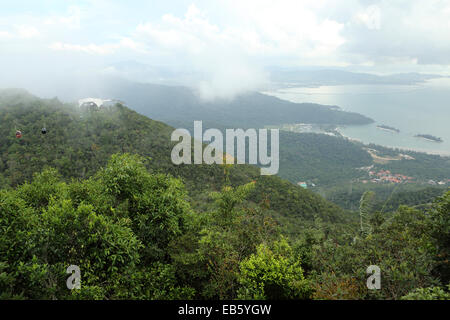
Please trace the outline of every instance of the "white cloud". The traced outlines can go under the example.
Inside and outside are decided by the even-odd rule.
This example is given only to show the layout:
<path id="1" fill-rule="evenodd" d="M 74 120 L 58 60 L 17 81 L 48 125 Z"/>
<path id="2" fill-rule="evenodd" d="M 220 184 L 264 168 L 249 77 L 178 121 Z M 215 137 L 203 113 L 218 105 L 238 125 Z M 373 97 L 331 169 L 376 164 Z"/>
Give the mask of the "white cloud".
<path id="1" fill-rule="evenodd" d="M 82 12 L 79 6 L 70 6 L 68 9 L 68 14 L 64 15 L 54 15 L 44 18 L 43 22 L 45 25 L 62 27 L 66 27 L 70 29 L 79 29 L 81 26 L 81 22 Z"/>
<path id="2" fill-rule="evenodd" d="M 188 77 L 194 73 L 198 76 L 195 83 L 204 98 L 229 97 L 251 89 L 257 89 L 265 85 L 267 78 L 262 70 L 268 65 L 294 66 L 311 65 L 344 66 L 372 66 L 373 70 L 392 70 L 386 66 L 404 65 L 422 71 L 427 67 L 437 70 L 448 70 L 450 63 L 450 2 L 439 0 L 394 1 L 388 0 L 286 0 L 191 1 L 196 4 L 186 7 L 171 1 L 152 4 L 143 1 L 138 5 L 130 6 L 122 3 L 103 0 L 85 0 L 58 11 L 48 10 L 42 14 L 14 10 L 9 16 L 4 9 L 0 15 L 0 53 L 4 67 L 12 59 L 16 59 L 25 71 L 37 64 L 52 68 L 55 60 L 60 60 L 59 66 L 75 69 L 89 65 L 93 69 L 120 61 L 136 60 L 144 64 L 181 69 Z"/>
<path id="3" fill-rule="evenodd" d="M 367 28 L 372 30 L 374 29 L 378 30 L 380 29 L 381 21 L 381 14 L 380 9 L 378 6 L 374 5 L 370 5 L 362 11 L 356 13 L 355 16 L 355 20 L 360 22 L 364 24 Z"/>
<path id="4" fill-rule="evenodd" d="M 10 32 L 4 31 L 0 31 L 0 40 L 3 39 L 11 39 L 13 36 Z"/>
<path id="5" fill-rule="evenodd" d="M 115 44 L 108 44 L 98 45 L 94 44 L 82 45 L 65 43 L 59 42 L 55 42 L 49 46 L 50 49 L 58 51 L 63 51 L 80 52 L 88 54 L 101 55 L 105 55 L 114 53 L 118 49 L 119 45 Z"/>
<path id="6" fill-rule="evenodd" d="M 13 39 L 26 39 L 35 38 L 40 35 L 39 31 L 36 27 L 28 25 L 14 25 L 11 31 L 1 31 L 0 29 L 0 39 L 6 40 Z"/>
<path id="7" fill-rule="evenodd" d="M 207 72 L 207 79 L 199 81 L 197 87 L 201 98 L 207 101 L 210 101 L 216 99 L 231 99 L 237 95 L 263 87 L 268 82 L 268 77 L 261 69 L 250 66 L 237 60 L 234 60 L 228 63 L 220 63 L 214 66 L 210 65 L 205 71 Z"/>
<path id="8" fill-rule="evenodd" d="M 351 20 L 347 22 L 342 34 L 347 40 L 340 53 L 351 62 L 373 60 L 377 65 L 396 64 L 410 64 L 414 62 L 421 64 L 433 64 L 450 65 L 450 2 L 436 0 L 416 1 L 403 1 L 399 2 L 380 0 L 366 7 L 359 3 L 356 4 L 356 9 Z"/>
<path id="9" fill-rule="evenodd" d="M 257 89 L 266 83 L 266 78 L 260 67 L 252 63 L 245 51 L 243 39 L 234 29 L 222 28 L 217 25 L 210 23 L 205 13 L 200 10 L 195 6 L 191 5 L 182 19 L 169 14 L 164 15 L 159 23 L 150 22 L 139 24 L 134 35 L 134 39 L 143 46 L 147 47 L 149 51 L 161 51 L 177 60 L 182 62 L 201 74 L 202 79 L 198 80 L 196 84 L 201 97 L 207 100 L 218 98 L 230 98 L 247 90 Z M 247 33 L 242 36 L 254 46 L 262 48 L 263 44 L 259 43 L 251 33 Z"/>
<path id="10" fill-rule="evenodd" d="M 201 11 L 195 6 L 191 4 L 185 15 L 184 19 L 178 18 L 170 14 L 166 14 L 161 18 L 161 23 L 157 24 L 150 22 L 139 24 L 136 29 L 136 34 L 138 38 L 146 42 L 163 48 L 184 50 L 190 53 L 197 54 L 209 49 L 210 44 L 222 42 L 226 36 L 217 26 L 210 24 Z"/>
<path id="11" fill-rule="evenodd" d="M 148 47 L 150 51 L 159 51 L 185 62 L 204 74 L 206 78 L 198 84 L 199 90 L 203 97 L 208 98 L 232 96 L 246 90 L 256 89 L 268 82 L 261 65 L 253 60 L 276 59 L 282 57 L 291 62 L 296 61 L 297 65 L 304 61 L 326 64 L 330 57 L 345 40 L 339 34 L 344 25 L 328 19 L 319 19 L 310 8 L 304 7 L 295 1 L 291 1 L 297 10 L 274 3 L 267 3 L 253 6 L 251 2 L 236 3 L 232 10 L 238 10 L 232 14 L 233 23 L 221 25 L 210 22 L 207 14 L 194 5 L 190 6 L 182 19 L 171 14 L 165 14 L 160 21 L 142 23 L 137 26 L 133 38 L 140 43 Z M 236 22 L 244 12 L 251 13 L 246 15 L 245 23 Z"/>
<path id="12" fill-rule="evenodd" d="M 36 27 L 27 25 L 17 25 L 16 27 L 15 25 L 16 33 L 17 37 L 24 39 L 35 38 L 33 37 L 39 36 L 40 33 Z"/>
<path id="13" fill-rule="evenodd" d="M 249 53 L 277 57 L 289 57 L 298 64 L 319 63 L 329 60 L 339 46 L 346 41 L 340 34 L 344 25 L 332 19 L 321 16 L 320 12 L 327 4 L 323 1 L 308 1 L 282 0 L 278 1 L 260 0 L 250 0 L 237 3 L 229 4 L 229 9 L 237 18 L 232 22 L 236 24 L 235 33 L 239 38 L 239 34 L 246 34 L 253 32 L 253 38 L 258 40 L 249 43 L 243 40 L 242 43 Z"/>
<path id="14" fill-rule="evenodd" d="M 53 15 L 47 16 L 33 15 L 29 13 L 25 13 L 9 16 L 0 16 L 0 26 L 2 25 L 6 26 L 6 30 L 0 30 L 0 39 L 5 39 L 14 40 L 16 43 L 21 40 L 23 42 L 32 44 L 29 40 L 38 38 L 43 41 L 47 38 L 55 37 L 56 35 L 61 34 L 66 30 L 80 29 L 81 12 L 80 8 L 73 6 L 68 8 L 68 14 L 64 15 Z"/>
<path id="15" fill-rule="evenodd" d="M 96 55 L 110 55 L 115 53 L 121 49 L 128 49 L 136 51 L 141 53 L 145 53 L 146 49 L 139 43 L 129 38 L 121 38 L 118 42 L 114 43 L 100 44 L 94 44 L 92 43 L 84 45 L 59 42 L 55 42 L 50 45 L 49 48 L 56 51 L 60 51 L 79 52 L 87 54 Z"/>

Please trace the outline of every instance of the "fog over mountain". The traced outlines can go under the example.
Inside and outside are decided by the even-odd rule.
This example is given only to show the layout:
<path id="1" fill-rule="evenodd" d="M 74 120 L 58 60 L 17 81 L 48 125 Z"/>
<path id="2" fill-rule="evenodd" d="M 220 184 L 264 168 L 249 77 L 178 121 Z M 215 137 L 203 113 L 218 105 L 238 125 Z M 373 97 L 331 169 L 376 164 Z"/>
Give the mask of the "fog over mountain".
<path id="1" fill-rule="evenodd" d="M 0 300 L 143 300 L 144 311 L 182 319 L 262 317 L 283 320 L 293 314 L 303 314 L 308 305 L 313 311 L 339 311 L 336 302 L 324 309 L 311 300 L 450 300 L 450 0 L 152 0 L 17 0 L 0 2 Z M 129 312 L 135 310 L 114 302 L 106 304 Z M 10 311 L 37 309 L 19 308 L 14 302 Z M 348 316 L 347 304 L 342 310 Z"/>

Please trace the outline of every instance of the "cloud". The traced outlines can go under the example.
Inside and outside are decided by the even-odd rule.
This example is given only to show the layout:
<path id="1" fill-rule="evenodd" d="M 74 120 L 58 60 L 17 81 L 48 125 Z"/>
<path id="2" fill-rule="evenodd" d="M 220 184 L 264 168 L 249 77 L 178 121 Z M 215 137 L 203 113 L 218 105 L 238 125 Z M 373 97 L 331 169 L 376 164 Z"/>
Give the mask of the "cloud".
<path id="1" fill-rule="evenodd" d="M 37 36 L 39 36 L 40 33 L 37 28 L 33 26 L 23 25 L 19 25 L 15 27 L 16 29 L 16 33 L 19 38 L 27 39 L 29 38 L 33 38 Z"/>
<path id="2" fill-rule="evenodd" d="M 189 54 L 199 54 L 208 50 L 212 47 L 216 47 L 218 44 L 227 45 L 224 41 L 229 42 L 228 35 L 217 26 L 210 23 L 204 15 L 195 5 L 191 5 L 182 19 L 169 14 L 163 15 L 160 23 L 146 22 L 148 23 L 142 23 L 137 26 L 135 35 L 150 46 L 155 46 L 163 49 L 178 50 L 186 52 Z"/>
<path id="3" fill-rule="evenodd" d="M 172 68 L 172 74 L 182 74 L 181 82 L 193 85 L 204 99 L 229 98 L 246 91 L 264 88 L 267 82 L 266 66 L 348 66 L 352 68 L 368 67 L 363 70 L 391 72 L 395 67 L 424 72 L 450 71 L 450 2 L 437 0 L 398 1 L 382 0 L 282 0 L 274 1 L 268 0 L 214 1 L 192 0 L 192 5 L 184 7 L 184 2 L 161 2 L 149 4 L 145 1 L 136 1 L 134 6 L 103 0 L 82 0 L 73 5 L 44 6 L 37 9 L 30 3 L 27 12 L 12 4 L 13 10 L 3 8 L 0 14 L 0 68 L 16 74 L 20 67 L 25 75 L 28 70 L 55 70 L 66 75 L 68 70 L 101 70 L 120 61 L 137 61 L 145 65 Z M 138 70 L 139 80 L 144 81 L 149 71 Z M 129 78 L 135 71 L 127 70 Z M 109 72 L 121 73 L 120 69 Z"/>
<path id="4" fill-rule="evenodd" d="M 263 0 L 238 2 L 230 6 L 227 2 L 219 4 L 230 19 L 222 23 L 212 21 L 206 10 L 201 10 L 195 5 L 190 5 L 182 18 L 171 14 L 164 14 L 159 21 L 151 21 L 140 23 L 131 37 L 157 55 L 164 56 L 166 60 L 188 65 L 204 76 L 196 84 L 200 94 L 204 99 L 229 98 L 246 91 L 261 89 L 268 83 L 268 78 L 263 69 L 268 60 L 297 65 L 310 63 L 337 65 L 339 61 L 330 58 L 346 40 L 339 34 L 345 25 L 326 18 L 319 18 L 314 12 L 317 2 L 280 1 L 276 3 Z"/>
<path id="5" fill-rule="evenodd" d="M 80 52 L 88 54 L 102 55 L 111 54 L 117 50 L 118 46 L 117 44 L 107 44 L 101 45 L 91 44 L 85 45 L 71 44 L 59 42 L 55 42 L 49 46 L 50 49 L 58 51 L 65 51 Z"/>
<path id="6" fill-rule="evenodd" d="M 13 36 L 10 32 L 4 31 L 0 31 L 0 40 L 3 39 L 11 39 Z"/>
<path id="7" fill-rule="evenodd" d="M 11 31 L 4 31 L 0 30 L 0 40 L 15 39 L 26 39 L 35 38 L 39 36 L 40 34 L 39 30 L 36 27 L 27 25 L 14 25 Z"/>
<path id="8" fill-rule="evenodd" d="M 80 29 L 81 26 L 82 12 L 81 8 L 77 6 L 70 6 L 67 11 L 67 14 L 61 15 L 52 15 L 44 18 L 43 21 L 44 24 L 50 26 L 57 26 L 62 27 L 60 26 L 66 27 L 70 29 Z"/>
<path id="9" fill-rule="evenodd" d="M 340 48 L 339 53 L 345 59 L 352 63 L 371 60 L 376 64 L 437 64 L 446 65 L 450 64 L 450 2 L 435 0 L 419 1 L 374 1 L 366 7 L 365 2 L 361 1 L 355 4 L 356 9 L 352 17 L 345 25 L 342 34 L 348 41 Z"/>
<path id="10" fill-rule="evenodd" d="M 140 44 L 129 38 L 121 38 L 118 42 L 114 43 L 100 44 L 93 44 L 93 43 L 85 45 L 56 42 L 52 43 L 49 48 L 56 51 L 60 51 L 79 52 L 92 55 L 110 55 L 115 53 L 121 49 L 129 49 L 134 50 L 138 52 L 145 53 L 145 49 Z"/>
<path id="11" fill-rule="evenodd" d="M 379 30 L 381 25 L 381 14 L 380 9 L 378 6 L 374 5 L 370 5 L 362 11 L 357 12 L 354 17 L 356 21 L 361 23 L 365 25 L 368 29 L 373 30 Z"/>
<path id="12" fill-rule="evenodd" d="M 195 85 L 202 99 L 209 100 L 218 98 L 229 99 L 248 90 L 255 90 L 267 83 L 267 78 L 261 67 L 251 61 L 244 45 L 250 43 L 254 40 L 249 34 L 239 35 L 236 29 L 222 28 L 215 24 L 210 23 L 206 14 L 195 6 L 191 4 L 182 19 L 170 14 L 165 14 L 158 23 L 149 22 L 138 24 L 134 34 L 134 39 L 148 48 L 148 51 L 158 51 L 165 56 L 170 55 L 172 59 L 187 65 L 201 75 L 196 81 Z M 263 46 L 256 42 L 255 46 Z"/>
<path id="13" fill-rule="evenodd" d="M 262 54 L 269 57 L 289 57 L 298 64 L 325 62 L 331 58 L 337 48 L 346 41 L 340 34 L 344 24 L 320 15 L 321 10 L 327 5 L 325 1 L 308 1 L 282 0 L 278 1 L 258 0 L 250 0 L 237 3 L 229 4 L 229 9 L 236 18 L 233 22 L 236 26 L 234 32 L 242 41 L 243 46 L 247 48 L 248 52 L 254 54 Z M 239 36 L 241 34 L 247 35 L 252 34 L 255 41 L 249 43 Z"/>
<path id="14" fill-rule="evenodd" d="M 243 58 L 230 55 L 222 55 L 220 63 L 213 59 L 208 62 L 203 61 L 202 68 L 205 76 L 204 79 L 199 80 L 197 84 L 197 88 L 201 98 L 207 101 L 218 99 L 232 99 L 238 95 L 246 92 L 263 88 L 269 82 L 268 75 L 260 68 L 251 64 Z"/>
<path id="15" fill-rule="evenodd" d="M 231 6 L 227 1 L 223 4 L 226 8 L 225 12 L 230 16 L 230 21 L 222 25 L 211 23 L 206 13 L 194 5 L 189 7 L 183 18 L 179 18 L 171 14 L 167 14 L 163 16 L 160 23 L 149 22 L 140 24 L 137 28 L 137 33 L 147 37 L 155 45 L 172 49 L 182 49 L 194 54 L 201 53 L 212 47 L 232 48 L 248 56 L 263 58 L 278 57 L 289 58 L 298 62 L 310 61 L 315 62 L 325 62 L 345 40 L 340 34 L 344 25 L 333 20 L 319 17 L 307 4 L 311 5 L 316 2 L 283 1 L 275 2 L 261 0 L 256 1 L 244 1 L 236 3 Z"/>

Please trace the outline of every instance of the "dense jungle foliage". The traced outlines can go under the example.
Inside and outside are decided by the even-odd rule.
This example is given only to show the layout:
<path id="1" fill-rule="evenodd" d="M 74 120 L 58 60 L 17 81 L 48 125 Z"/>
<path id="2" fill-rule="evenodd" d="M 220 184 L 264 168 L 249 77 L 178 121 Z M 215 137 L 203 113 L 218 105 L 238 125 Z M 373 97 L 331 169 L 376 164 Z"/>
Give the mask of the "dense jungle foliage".
<path id="1" fill-rule="evenodd" d="M 400 206 L 390 213 L 380 212 L 374 203 L 361 203 L 360 212 L 345 211 L 314 193 L 274 176 L 259 176 L 259 168 L 243 165 L 173 165 L 170 161 L 172 127 L 142 116 L 120 105 L 95 111 L 81 110 L 58 101 L 38 99 L 21 91 L 8 90 L 0 93 L 0 147 L 1 151 L 0 230 L 0 297 L 4 299 L 448 299 L 450 240 L 450 192 L 433 200 L 430 206 L 422 208 Z M 381 267 L 381 290 L 368 290 L 366 268 L 371 265 Z M 81 273 L 81 289 L 69 290 L 66 285 L 69 265 L 79 265 Z M 364 212 L 364 228 L 361 228 L 358 213 Z M 22 130 L 22 139 L 15 138 L 15 130 Z M 41 127 L 47 127 L 47 134 L 41 134 Z"/>

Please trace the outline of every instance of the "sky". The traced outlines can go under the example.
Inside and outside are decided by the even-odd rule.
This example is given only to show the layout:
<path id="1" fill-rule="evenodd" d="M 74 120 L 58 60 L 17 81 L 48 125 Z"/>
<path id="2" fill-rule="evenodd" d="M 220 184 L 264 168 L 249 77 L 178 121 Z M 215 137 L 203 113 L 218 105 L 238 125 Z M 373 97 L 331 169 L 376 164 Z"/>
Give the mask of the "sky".
<path id="1" fill-rule="evenodd" d="M 125 1 L 85 0 L 75 1 L 45 0 L 0 0 L 0 87 L 29 86 L 37 82 L 75 74 L 120 72 L 113 66 L 126 60 L 154 66 L 163 66 L 176 70 L 199 73 L 204 76 L 195 84 L 205 95 L 220 89 L 224 95 L 237 91 L 257 88 L 267 82 L 266 66 L 295 67 L 322 66 L 383 74 L 397 72 L 420 72 L 450 74 L 450 0 L 262 0 L 221 0 L 197 1 L 173 0 L 157 1 L 131 0 Z"/>

